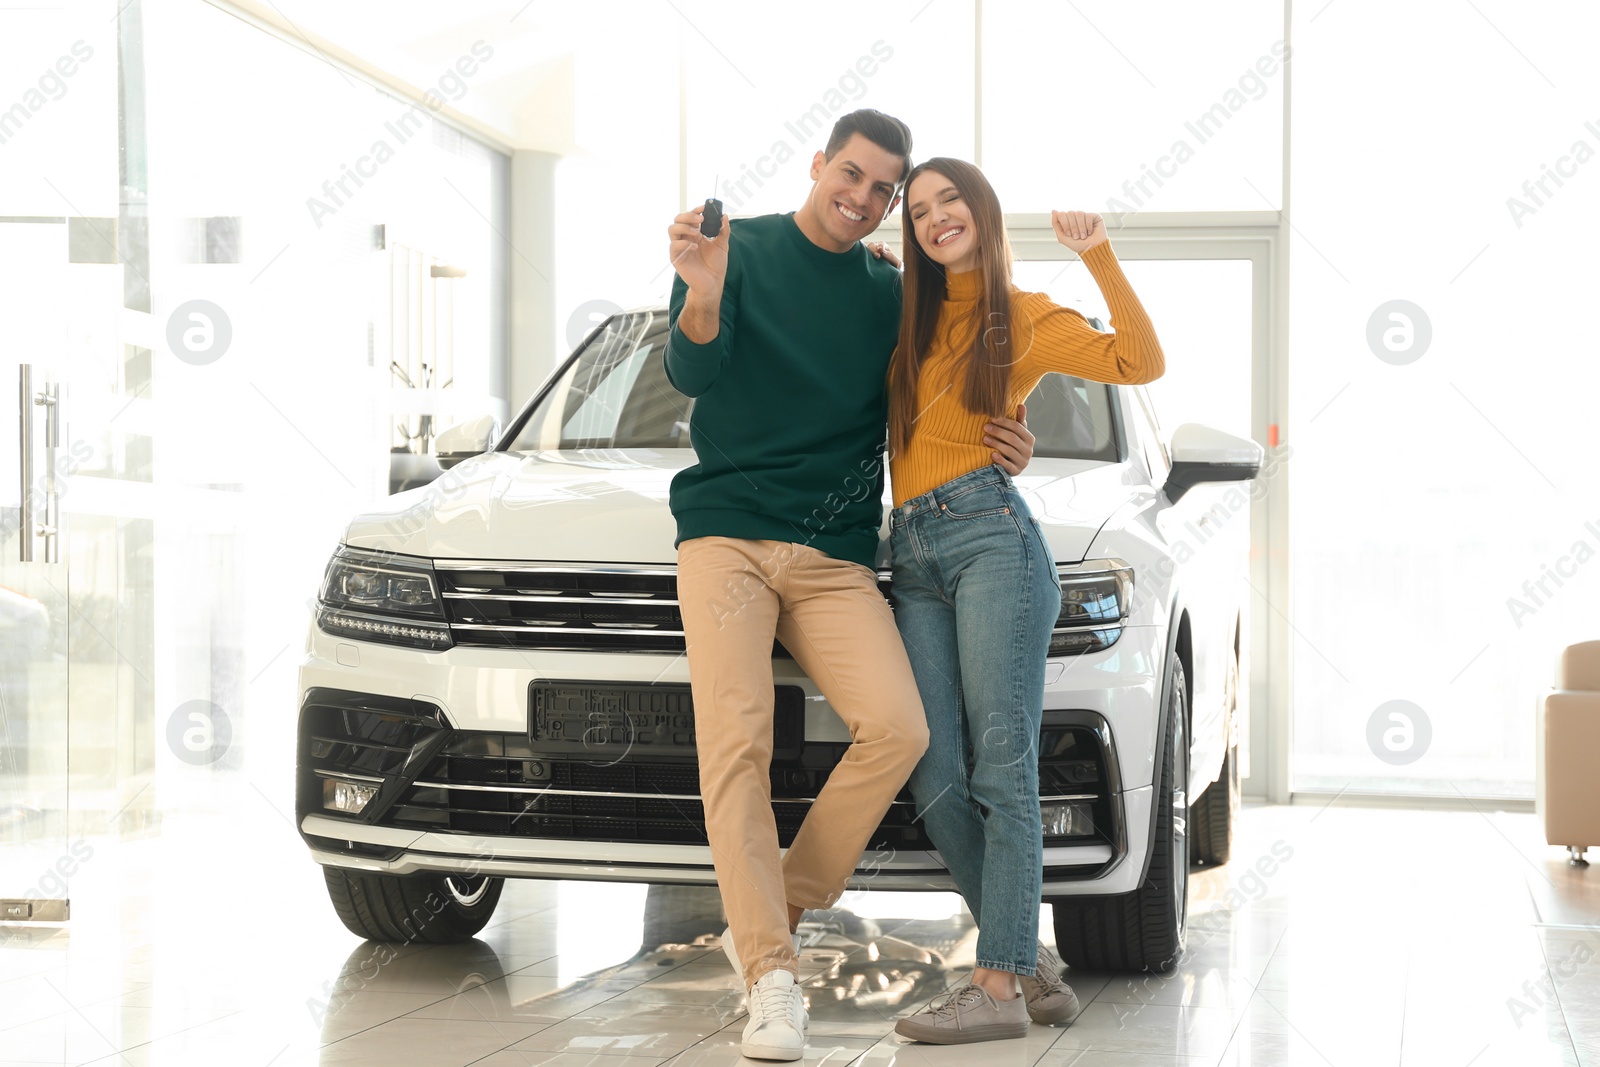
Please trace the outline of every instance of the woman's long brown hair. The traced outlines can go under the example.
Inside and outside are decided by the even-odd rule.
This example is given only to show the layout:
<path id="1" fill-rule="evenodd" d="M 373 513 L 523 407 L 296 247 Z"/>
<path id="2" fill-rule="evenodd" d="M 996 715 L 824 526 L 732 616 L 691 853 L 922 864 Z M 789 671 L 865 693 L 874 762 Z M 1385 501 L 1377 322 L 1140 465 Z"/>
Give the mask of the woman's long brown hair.
<path id="1" fill-rule="evenodd" d="M 1007 416 L 1011 366 L 1015 359 L 1011 326 L 1012 256 L 998 199 L 988 180 L 974 164 L 947 157 L 934 157 L 916 166 L 908 176 L 902 214 L 904 261 L 902 312 L 897 345 L 889 372 L 890 444 L 896 454 L 909 445 L 918 415 L 918 386 L 921 370 L 933 341 L 947 290 L 946 269 L 928 256 L 915 235 L 909 199 L 910 184 L 922 173 L 932 171 L 948 179 L 968 208 L 977 231 L 983 292 L 971 321 L 955 324 L 957 348 L 969 331 L 971 335 L 962 401 L 971 412 Z"/>

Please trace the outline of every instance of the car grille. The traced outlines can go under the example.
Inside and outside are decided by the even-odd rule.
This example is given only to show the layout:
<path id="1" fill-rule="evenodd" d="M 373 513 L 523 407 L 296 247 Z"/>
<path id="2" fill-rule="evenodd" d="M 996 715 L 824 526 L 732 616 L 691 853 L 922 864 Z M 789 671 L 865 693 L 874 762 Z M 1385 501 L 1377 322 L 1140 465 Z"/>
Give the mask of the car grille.
<path id="1" fill-rule="evenodd" d="M 645 763 L 596 768 L 565 761 L 537 761 L 518 756 L 460 756 L 454 744 L 424 774 L 389 815 L 393 825 L 417 829 L 464 831 L 495 836 L 572 838 L 597 841 L 705 845 L 704 816 L 696 767 Z M 825 777 L 825 771 L 775 767 L 771 770 L 774 812 L 780 847 L 791 843 Z M 909 795 L 902 793 L 874 837 L 874 848 L 929 849 Z M 513 751 L 522 739 L 506 736 Z M 486 739 L 479 734 L 472 740 L 480 745 Z"/>
<path id="2" fill-rule="evenodd" d="M 602 762 L 552 756 L 526 734 L 450 730 L 438 709 L 424 702 L 313 688 L 301 708 L 299 812 L 322 814 L 323 781 L 343 779 L 383 783 L 377 798 L 361 816 L 333 816 L 417 831 L 613 842 L 705 845 L 704 814 L 693 752 L 664 759 L 651 753 Z M 1107 841 L 1120 832 L 1115 763 L 1102 720 L 1084 713 L 1047 711 L 1040 741 L 1040 788 L 1044 798 L 1092 798 L 1097 833 L 1087 838 L 1049 838 L 1046 845 Z M 849 746 L 840 742 L 803 742 L 785 758 L 773 758 L 770 773 L 773 812 L 781 847 L 790 845 L 810 805 Z M 920 851 L 932 848 L 908 790 L 902 790 L 869 842 L 869 851 Z"/>
<path id="3" fill-rule="evenodd" d="M 669 568 L 603 568 L 579 566 L 472 563 L 444 560 L 435 563 L 448 622 L 455 645 L 565 650 L 683 652 L 685 645 L 676 595 L 675 569 Z"/>
<path id="4" fill-rule="evenodd" d="M 686 645 L 677 597 L 675 567 L 602 567 L 590 564 L 523 564 L 438 560 L 435 565 L 453 642 L 456 646 L 578 651 L 683 653 Z M 1052 656 L 1102 650 L 1116 642 L 1120 626 L 1068 624 L 1064 605 L 1052 642 Z M 891 587 L 891 574 L 879 571 L 878 588 L 887 601 Z M 773 655 L 788 655 L 775 640 Z"/>

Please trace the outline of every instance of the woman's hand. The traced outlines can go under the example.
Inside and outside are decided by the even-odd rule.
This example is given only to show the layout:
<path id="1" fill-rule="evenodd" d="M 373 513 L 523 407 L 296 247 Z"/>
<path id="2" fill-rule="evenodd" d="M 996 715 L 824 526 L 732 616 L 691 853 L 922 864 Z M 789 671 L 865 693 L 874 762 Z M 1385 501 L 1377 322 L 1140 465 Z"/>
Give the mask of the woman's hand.
<path id="1" fill-rule="evenodd" d="M 997 416 L 986 423 L 984 442 L 992 448 L 991 456 L 1012 476 L 1020 474 L 1032 460 L 1036 438 L 1026 426 L 1026 404 L 1019 404 L 1015 420 Z"/>
<path id="2" fill-rule="evenodd" d="M 874 257 L 886 260 L 897 269 L 902 268 L 902 262 L 888 247 L 884 242 L 869 242 L 866 247 Z"/>
<path id="3" fill-rule="evenodd" d="M 1063 212 L 1052 210 L 1052 225 L 1059 242 L 1079 255 L 1109 239 L 1101 215 L 1092 212 L 1074 211 Z"/>

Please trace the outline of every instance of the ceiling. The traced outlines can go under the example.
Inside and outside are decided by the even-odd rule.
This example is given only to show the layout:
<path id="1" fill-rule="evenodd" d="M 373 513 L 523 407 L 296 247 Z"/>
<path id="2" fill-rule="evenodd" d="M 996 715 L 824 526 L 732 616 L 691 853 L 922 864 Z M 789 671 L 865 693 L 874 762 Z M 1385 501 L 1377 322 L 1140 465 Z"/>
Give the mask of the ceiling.
<path id="1" fill-rule="evenodd" d="M 437 85 L 464 57 L 473 71 L 464 94 L 447 102 L 460 116 L 505 147 L 568 153 L 574 149 L 575 70 L 582 62 L 603 59 L 609 46 L 625 34 L 629 44 L 664 39 L 675 60 L 677 41 L 672 22 L 680 13 L 674 4 L 633 0 L 583 4 L 535 0 L 386 0 L 378 18 L 371 0 L 212 0 L 217 6 L 238 11 L 320 51 L 420 91 Z"/>

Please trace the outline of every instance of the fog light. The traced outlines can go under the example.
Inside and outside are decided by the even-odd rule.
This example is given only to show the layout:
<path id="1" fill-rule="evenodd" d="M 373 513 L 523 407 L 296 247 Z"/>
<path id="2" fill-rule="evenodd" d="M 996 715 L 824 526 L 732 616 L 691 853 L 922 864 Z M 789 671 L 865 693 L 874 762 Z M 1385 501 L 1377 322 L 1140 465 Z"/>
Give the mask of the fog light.
<path id="1" fill-rule="evenodd" d="M 379 791 L 379 785 L 332 779 L 324 779 L 324 809 L 358 815 Z"/>
<path id="2" fill-rule="evenodd" d="M 1044 837 L 1059 837 L 1092 835 L 1094 830 L 1091 800 L 1042 803 L 1041 810 Z"/>

